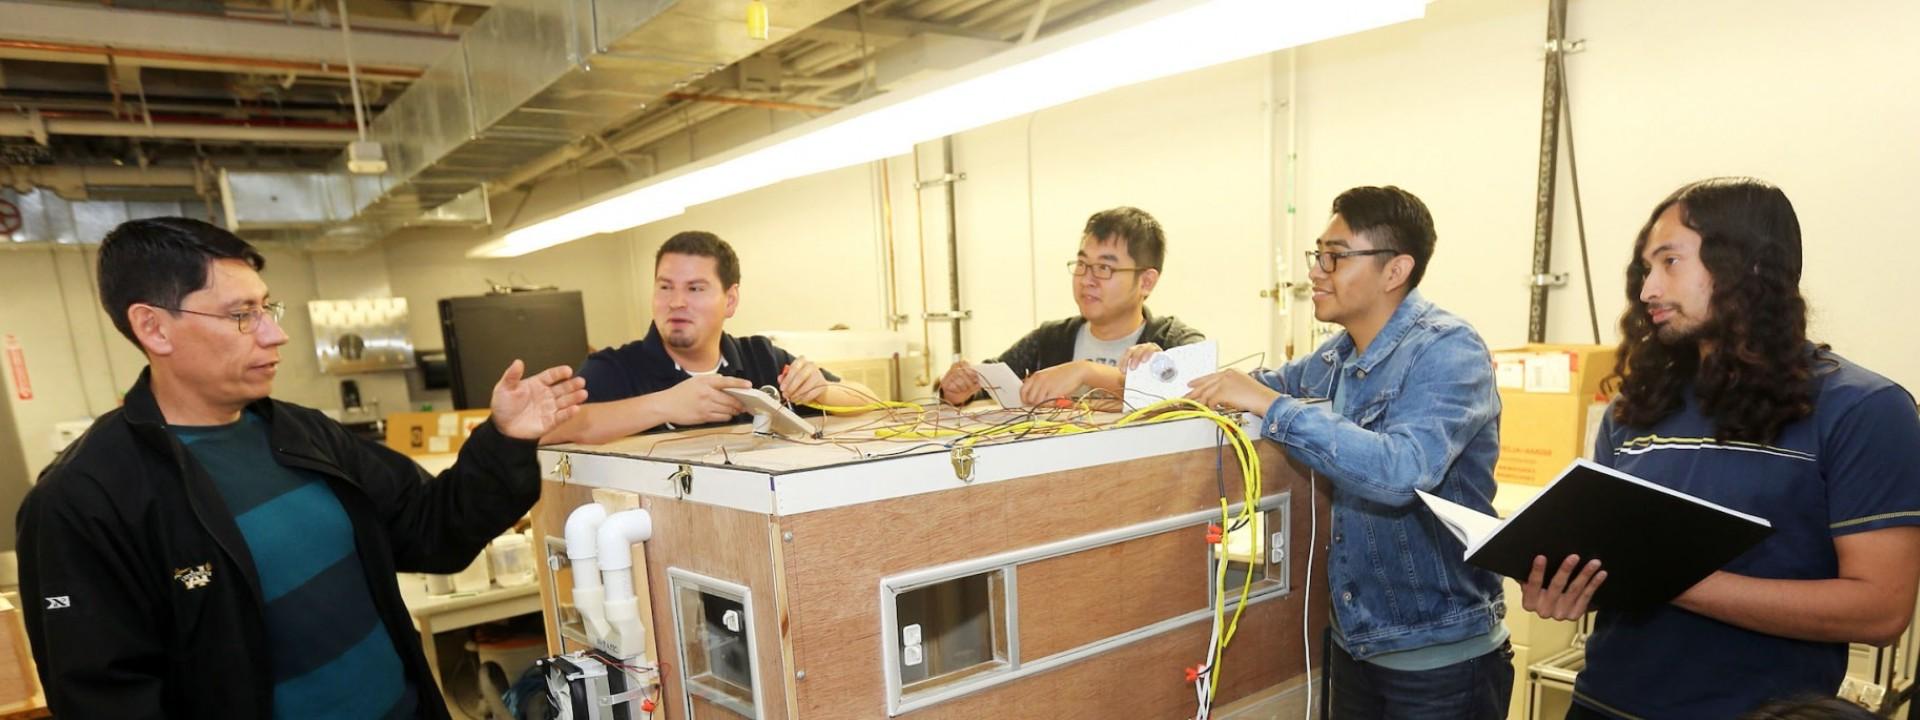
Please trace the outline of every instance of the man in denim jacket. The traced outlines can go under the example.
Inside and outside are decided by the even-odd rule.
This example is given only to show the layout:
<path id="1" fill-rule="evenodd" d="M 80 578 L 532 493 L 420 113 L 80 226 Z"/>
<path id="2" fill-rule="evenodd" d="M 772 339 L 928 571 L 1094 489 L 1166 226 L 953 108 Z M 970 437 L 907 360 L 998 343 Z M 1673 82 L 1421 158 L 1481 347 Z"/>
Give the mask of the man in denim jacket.
<path id="1" fill-rule="evenodd" d="M 1491 514 L 1500 409 L 1490 353 L 1476 331 L 1462 319 L 1431 304 L 1416 291 L 1436 242 L 1431 215 L 1418 197 L 1392 186 L 1353 188 L 1334 200 L 1330 224 L 1309 256 L 1316 319 L 1345 328 L 1316 351 L 1274 371 L 1217 373 L 1194 381 L 1191 397 L 1205 404 L 1262 414 L 1262 433 L 1331 484 L 1333 528 L 1328 570 L 1332 603 L 1331 706 L 1335 718 L 1442 718 L 1493 720 L 1507 715 L 1513 677 L 1500 580 L 1495 574 L 1464 564 L 1464 548 L 1419 501 L 1418 489 Z"/>

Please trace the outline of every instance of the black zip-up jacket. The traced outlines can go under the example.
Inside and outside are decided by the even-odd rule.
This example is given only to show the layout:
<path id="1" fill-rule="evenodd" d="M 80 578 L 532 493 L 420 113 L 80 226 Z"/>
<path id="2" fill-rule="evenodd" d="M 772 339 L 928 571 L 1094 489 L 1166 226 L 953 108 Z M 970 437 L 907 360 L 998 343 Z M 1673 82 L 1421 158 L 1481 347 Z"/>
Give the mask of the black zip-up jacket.
<path id="1" fill-rule="evenodd" d="M 119 409 L 105 414 L 45 470 L 17 513 L 18 548 L 26 628 L 51 711 L 61 718 L 271 718 L 274 690 L 259 578 L 242 535 L 207 473 L 168 430 L 143 372 Z M 538 500 L 539 482 L 534 442 L 509 439 L 488 423 L 477 427 L 452 468 L 432 479 L 406 456 L 360 439 L 313 409 L 263 398 L 250 407 L 267 420 L 276 461 L 324 476 L 352 522 L 358 554 L 377 609 L 417 692 L 421 718 L 448 718 L 397 584 L 396 571 L 451 573 L 464 568 L 492 538 L 509 527 Z"/>
<path id="2" fill-rule="evenodd" d="M 1018 378 L 1024 379 L 1033 373 L 1072 361 L 1078 332 L 1087 322 L 1084 317 L 1076 315 L 1069 318 L 1046 322 L 1024 336 L 997 357 L 985 362 L 1005 362 Z M 1153 343 L 1165 350 L 1204 341 L 1204 334 L 1172 316 L 1158 317 L 1143 307 L 1143 328 L 1136 344 Z M 976 399 L 987 396 L 983 389 L 974 395 Z"/>

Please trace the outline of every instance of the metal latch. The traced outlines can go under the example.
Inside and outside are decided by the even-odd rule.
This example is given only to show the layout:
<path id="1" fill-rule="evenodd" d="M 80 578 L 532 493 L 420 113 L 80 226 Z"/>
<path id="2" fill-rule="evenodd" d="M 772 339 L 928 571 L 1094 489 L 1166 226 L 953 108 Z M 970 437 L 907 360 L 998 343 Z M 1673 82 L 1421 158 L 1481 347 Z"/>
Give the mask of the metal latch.
<path id="1" fill-rule="evenodd" d="M 1536 274 L 1531 276 L 1530 281 L 1530 285 L 1537 287 L 1559 287 L 1567 285 L 1569 278 L 1568 273 L 1554 273 L 1550 274 Z"/>
<path id="2" fill-rule="evenodd" d="M 562 454 L 554 469 L 554 475 L 560 482 L 565 483 L 570 482 L 571 478 L 571 471 L 570 456 Z"/>
<path id="3" fill-rule="evenodd" d="M 693 476 L 690 466 L 681 463 L 668 479 L 677 498 L 684 498 L 692 492 Z"/>
<path id="4" fill-rule="evenodd" d="M 968 483 L 972 482 L 975 468 L 975 458 L 973 448 L 969 446 L 963 446 L 954 449 L 951 453 L 950 460 L 957 479 Z"/>
<path id="5" fill-rule="evenodd" d="M 923 313 L 922 318 L 929 321 L 953 321 L 968 320 L 972 319 L 972 310 L 960 310 L 958 311 L 938 311 Z"/>

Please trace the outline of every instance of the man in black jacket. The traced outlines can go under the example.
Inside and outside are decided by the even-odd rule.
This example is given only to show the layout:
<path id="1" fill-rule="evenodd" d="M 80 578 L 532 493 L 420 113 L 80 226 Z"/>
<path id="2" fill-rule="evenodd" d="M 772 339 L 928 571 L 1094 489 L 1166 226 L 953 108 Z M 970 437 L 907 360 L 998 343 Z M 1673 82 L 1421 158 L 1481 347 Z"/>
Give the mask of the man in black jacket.
<path id="1" fill-rule="evenodd" d="M 268 398 L 286 334 L 277 323 L 285 308 L 269 299 L 260 253 L 230 232 L 196 220 L 161 218 L 123 223 L 103 240 L 99 261 L 100 300 L 117 328 L 144 351 L 150 363 L 118 409 L 103 416 L 46 469 L 18 512 L 18 545 L 27 630 L 51 710 L 63 718 L 447 717 L 397 586 L 395 571 L 456 572 L 535 503 L 539 485 L 534 440 L 577 411 L 585 385 L 562 366 L 528 377 L 517 360 L 493 390 L 490 421 L 476 428 L 453 467 L 435 479 L 399 453 L 354 438 L 319 412 Z"/>
<path id="2" fill-rule="evenodd" d="M 1069 263 L 1079 316 L 1042 324 L 990 362 L 1005 362 L 1022 380 L 1021 399 L 1030 406 L 1099 389 L 1119 399 L 1126 372 L 1159 350 L 1204 341 L 1204 335 L 1173 317 L 1156 317 L 1143 306 L 1163 270 L 1166 237 L 1159 223 L 1147 213 L 1134 207 L 1121 207 L 1095 213 L 1086 223 L 1077 258 Z M 957 360 L 937 383 L 942 399 L 954 405 L 963 404 L 981 394 L 980 376 L 967 361 Z"/>

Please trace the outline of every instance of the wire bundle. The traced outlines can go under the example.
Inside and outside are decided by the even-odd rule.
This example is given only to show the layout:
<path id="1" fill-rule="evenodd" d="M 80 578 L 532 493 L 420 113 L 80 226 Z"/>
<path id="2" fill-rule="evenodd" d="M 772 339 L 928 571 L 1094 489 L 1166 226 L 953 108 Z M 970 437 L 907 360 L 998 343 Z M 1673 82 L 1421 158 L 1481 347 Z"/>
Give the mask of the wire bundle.
<path id="1" fill-rule="evenodd" d="M 1253 522 L 1258 513 L 1257 505 L 1262 493 L 1259 458 L 1253 442 L 1233 419 L 1188 398 L 1173 398 L 1152 404 L 1126 415 L 1113 425 L 1117 427 L 1144 422 L 1166 422 L 1189 419 L 1205 419 L 1215 424 L 1234 451 L 1244 478 L 1242 504 L 1238 513 L 1233 513 L 1223 484 L 1220 500 L 1221 518 L 1219 537 L 1209 536 L 1209 541 L 1224 546 L 1227 534 Z M 1251 571 L 1245 574 L 1236 605 L 1230 619 L 1226 613 L 1228 559 L 1223 554 L 1216 562 L 1213 623 L 1205 661 L 1190 672 L 1195 685 L 1197 706 L 1195 720 L 1206 720 L 1209 716 L 1224 663 L 1224 653 L 1233 638 L 1250 593 L 1253 576 Z"/>

